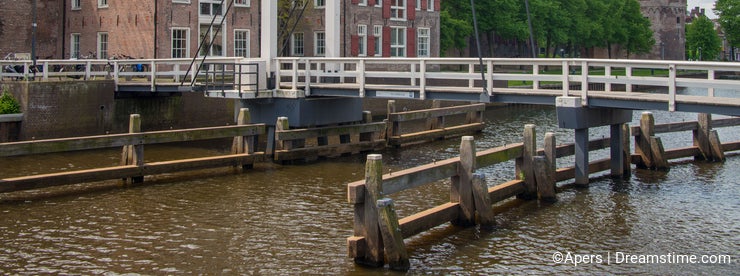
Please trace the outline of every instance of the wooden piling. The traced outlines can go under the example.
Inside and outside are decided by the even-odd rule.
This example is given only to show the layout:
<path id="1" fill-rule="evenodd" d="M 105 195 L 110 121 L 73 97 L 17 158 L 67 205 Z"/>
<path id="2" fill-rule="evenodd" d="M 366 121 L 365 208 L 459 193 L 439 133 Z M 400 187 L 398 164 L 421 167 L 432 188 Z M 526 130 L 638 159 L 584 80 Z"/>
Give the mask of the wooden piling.
<path id="1" fill-rule="evenodd" d="M 459 203 L 461 211 L 459 217 L 455 220 L 451 222 L 455 225 L 468 226 L 475 224 L 475 204 L 473 198 L 472 185 L 473 175 L 476 165 L 476 151 L 474 141 L 474 137 L 470 136 L 465 136 L 461 138 L 460 151 L 460 164 L 457 170 L 457 174 L 451 178 L 451 183 L 450 202 L 455 203 Z"/>
<path id="2" fill-rule="evenodd" d="M 432 117 L 428 118 L 426 124 L 427 130 L 432 130 L 442 128 L 446 127 L 445 126 L 445 120 L 444 116 L 440 116 L 436 117 Z M 441 106 L 441 101 L 437 100 L 433 100 L 432 107 L 433 109 L 440 108 Z"/>
<path id="3" fill-rule="evenodd" d="M 364 265 L 379 267 L 384 265 L 384 245 L 380 230 L 377 202 L 382 193 L 382 173 L 382 155 L 378 154 L 369 154 L 367 158 L 365 170 L 365 193 L 363 205 L 363 231 L 362 235 L 365 239 L 364 247 L 365 251 L 362 257 L 354 259 L 356 262 Z"/>
<path id="4" fill-rule="evenodd" d="M 379 221 L 380 230 L 384 246 L 384 252 L 390 268 L 396 270 L 407 271 L 410 267 L 409 258 L 404 243 L 402 234 L 399 225 L 399 221 L 394 207 L 393 200 L 388 198 L 378 199 L 376 203 L 379 213 Z"/>
<path id="5" fill-rule="evenodd" d="M 643 112 L 640 121 L 640 132 L 635 137 L 635 153 L 640 156 L 640 160 L 637 164 L 637 168 L 653 168 L 654 164 L 650 142 L 651 137 L 655 136 L 654 125 L 654 118 L 652 112 Z"/>
<path id="6" fill-rule="evenodd" d="M 660 137 L 650 136 L 650 142 L 651 154 L 653 159 L 653 163 L 654 169 L 659 170 L 669 170 L 668 159 L 665 158 L 665 150 Z"/>
<path id="7" fill-rule="evenodd" d="M 495 222 L 493 209 L 492 209 L 490 197 L 488 193 L 488 186 L 486 180 L 485 175 L 480 173 L 474 173 L 473 176 L 472 186 L 473 190 L 473 195 L 477 217 L 477 223 L 484 227 L 490 227 L 494 226 Z"/>
<path id="8" fill-rule="evenodd" d="M 700 154 L 695 156 L 695 160 L 711 160 L 713 159 L 709 136 L 712 128 L 711 125 L 711 114 L 703 113 L 698 113 L 698 125 L 697 129 L 693 130 L 693 144 L 699 148 Z"/>
<path id="9" fill-rule="evenodd" d="M 236 136 L 233 140 L 231 154 L 253 154 L 255 147 L 255 141 L 254 136 Z M 251 116 L 250 112 L 248 108 L 241 108 L 238 115 L 237 124 L 240 125 L 246 125 L 251 124 Z M 253 164 L 238 164 L 244 169 L 249 169 L 253 167 Z"/>
<path id="10" fill-rule="evenodd" d="M 387 120 L 389 125 L 387 127 L 387 132 L 386 137 L 390 138 L 399 135 L 400 131 L 400 122 L 392 120 L 391 119 L 391 114 L 396 113 L 396 104 L 395 100 L 389 100 L 387 104 Z"/>
<path id="11" fill-rule="evenodd" d="M 710 133 L 709 137 L 709 141 L 713 159 L 713 161 L 717 161 L 721 162 L 725 161 L 725 156 L 720 139 L 716 130 L 712 130 Z"/>
<path id="12" fill-rule="evenodd" d="M 621 138 L 622 144 L 622 151 L 623 157 L 622 156 L 623 167 L 622 165 L 623 173 L 623 177 L 631 176 L 631 158 L 630 133 L 630 129 L 629 125 L 625 123 L 626 124 L 622 124 L 622 134 Z"/>
<path id="13" fill-rule="evenodd" d="M 144 165 L 144 150 L 143 145 L 139 144 L 135 145 L 127 145 L 123 146 L 122 155 L 122 166 L 133 165 L 140 166 L 140 167 Z M 141 133 L 141 118 L 139 114 L 130 114 L 129 133 Z M 131 184 L 142 183 L 145 177 L 141 176 L 136 176 L 128 179 L 123 179 L 125 184 Z"/>
<path id="14" fill-rule="evenodd" d="M 373 132 L 367 132 L 363 133 L 359 133 L 359 141 L 362 142 L 372 141 L 373 139 Z M 363 123 L 367 124 L 373 122 L 372 115 L 371 111 L 363 111 Z"/>
<path id="15" fill-rule="evenodd" d="M 516 179 L 525 181 L 525 192 L 519 195 L 518 198 L 525 199 L 533 199 L 537 197 L 536 184 L 533 168 L 533 158 L 536 153 L 536 134 L 535 125 L 531 124 L 526 124 L 523 134 L 523 148 L 522 157 L 516 159 Z"/>
<path id="16" fill-rule="evenodd" d="M 546 157 L 542 156 L 536 156 L 533 160 L 534 167 L 535 171 L 535 176 L 537 184 L 537 195 L 538 199 L 542 201 L 555 202 L 557 199 L 556 195 L 555 182 L 555 171 L 549 169 L 550 165 Z"/>

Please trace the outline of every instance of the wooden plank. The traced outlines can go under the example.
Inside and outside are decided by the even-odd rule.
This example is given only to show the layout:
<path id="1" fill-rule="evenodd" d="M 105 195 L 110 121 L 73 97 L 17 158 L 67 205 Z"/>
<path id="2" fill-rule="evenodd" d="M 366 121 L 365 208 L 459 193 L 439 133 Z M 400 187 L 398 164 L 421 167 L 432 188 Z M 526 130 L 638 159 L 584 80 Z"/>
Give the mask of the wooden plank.
<path id="1" fill-rule="evenodd" d="M 695 156 L 700 153 L 699 148 L 696 146 L 689 146 L 691 147 L 686 147 L 667 150 L 665 150 L 664 158 L 668 160 Z"/>
<path id="2" fill-rule="evenodd" d="M 485 125 L 481 123 L 472 123 L 468 124 L 448 127 L 406 134 L 390 137 L 389 142 L 390 145 L 401 145 L 424 141 L 435 140 L 448 137 L 463 135 L 482 131 L 485 127 Z"/>
<path id="3" fill-rule="evenodd" d="M 716 130 L 712 130 L 710 133 L 709 137 L 710 147 L 712 152 L 713 160 L 716 161 L 724 161 L 725 159 L 724 151 L 723 151 L 721 142 L 719 138 L 718 134 Z"/>
<path id="4" fill-rule="evenodd" d="M 426 119 L 432 117 L 436 117 L 447 116 L 451 115 L 462 114 L 473 111 L 485 111 L 485 104 L 471 104 L 473 105 L 468 105 L 449 107 L 434 109 L 429 109 L 413 111 L 402 112 L 394 113 L 389 114 L 388 118 L 392 121 L 399 122 Z"/>
<path id="5" fill-rule="evenodd" d="M 676 123 L 671 123 L 665 124 L 655 125 L 654 131 L 657 135 L 657 133 L 666 133 L 686 131 L 691 131 L 697 129 L 697 122 L 678 122 Z M 631 135 L 636 136 L 640 133 L 640 126 L 631 126 Z"/>
<path id="6" fill-rule="evenodd" d="M 606 159 L 597 160 L 589 163 L 589 173 L 594 173 L 603 171 L 610 170 L 610 159 L 606 158 Z M 575 177 L 575 167 L 569 167 L 557 169 L 555 176 L 556 181 L 562 181 L 572 179 Z"/>
<path id="7" fill-rule="evenodd" d="M 506 162 L 512 160 L 521 156 L 523 151 L 523 143 L 516 143 L 477 152 L 476 161 L 477 168 L 487 167 L 492 165 L 501 163 Z"/>
<path id="8" fill-rule="evenodd" d="M 658 170 L 668 170 L 669 168 L 668 159 L 665 158 L 665 150 L 663 146 L 661 138 L 653 136 L 650 139 L 650 148 L 653 159 L 654 168 Z"/>
<path id="9" fill-rule="evenodd" d="M 473 177 L 472 186 L 473 198 L 475 205 L 475 210 L 478 215 L 478 223 L 483 227 L 492 227 L 495 223 L 494 214 L 493 210 L 491 206 L 490 197 L 488 194 L 488 187 L 486 182 L 485 175 L 480 173 L 476 173 Z"/>
<path id="10" fill-rule="evenodd" d="M 77 171 L 8 178 L 0 180 L 0 192 L 7 192 L 34 189 L 72 184 L 91 182 L 125 178 L 144 175 L 152 175 L 175 172 L 218 167 L 231 166 L 239 162 L 248 163 L 257 161 L 263 158 L 262 153 L 256 153 L 251 155 L 247 154 L 243 154 L 209 157 L 150 163 L 145 164 L 141 167 L 133 165 L 91 169 Z"/>
<path id="11" fill-rule="evenodd" d="M 459 157 L 458 157 L 416 167 L 387 174 L 383 176 L 384 182 L 384 195 L 389 195 L 408 189 L 417 187 L 442 179 L 451 177 L 457 174 L 457 168 L 459 164 Z"/>
<path id="12" fill-rule="evenodd" d="M 301 148 L 297 148 L 289 150 L 276 150 L 274 153 L 274 159 L 278 161 L 282 161 L 302 159 L 313 157 L 326 157 L 337 156 L 343 154 L 364 151 L 371 151 L 383 149 L 385 146 L 385 140 L 374 140 L 376 141 L 361 142 L 349 144 L 338 144 Z"/>
<path id="13" fill-rule="evenodd" d="M 404 238 L 407 238 L 453 220 L 458 216 L 459 210 L 459 203 L 446 203 L 430 209 L 428 209 L 423 211 L 401 219 L 399 221 L 399 228 L 400 228 Z"/>
<path id="14" fill-rule="evenodd" d="M 276 140 L 290 140 L 314 138 L 318 137 L 342 135 L 384 131 L 386 127 L 385 122 L 379 122 L 377 123 L 363 124 L 328 127 L 305 129 L 295 129 L 276 131 Z"/>
<path id="15" fill-rule="evenodd" d="M 507 182 L 497 185 L 488 189 L 488 194 L 490 198 L 490 203 L 494 204 L 512 197 L 525 192 L 524 182 L 520 180 L 512 180 Z"/>
<path id="16" fill-rule="evenodd" d="M 364 237 L 360 236 L 352 236 L 348 238 L 347 239 L 347 247 L 350 259 L 351 258 L 360 258 L 365 256 L 363 256 L 358 255 L 358 253 L 362 253 L 366 250 L 366 246 Z"/>
<path id="17" fill-rule="evenodd" d="M 732 151 L 736 151 L 740 150 L 740 141 L 738 141 L 734 142 L 725 143 L 722 145 L 722 149 L 726 152 Z"/>
<path id="18" fill-rule="evenodd" d="M 727 127 L 736 126 L 740 125 L 740 117 L 734 117 L 730 118 L 718 119 L 712 120 L 712 127 L 716 128 L 721 127 Z"/>
<path id="19" fill-rule="evenodd" d="M 597 139 L 589 141 L 588 148 L 589 151 L 593 151 L 608 148 L 610 147 L 610 137 L 605 138 Z M 555 156 L 559 158 L 561 157 L 570 156 L 575 154 L 575 145 L 571 143 L 568 144 L 558 145 L 555 152 Z M 537 155 L 544 155 L 545 153 L 544 149 L 541 148 L 537 150 Z"/>
<path id="20" fill-rule="evenodd" d="M 117 134 L 41 140 L 7 143 L 0 144 L 0 156 L 13 156 L 74 151 L 118 147 L 126 145 L 149 144 L 188 141 L 222 138 L 238 136 L 247 136 L 264 134 L 264 124 L 255 124 L 257 125 L 237 126 L 229 126 L 176 130 L 134 133 Z"/>

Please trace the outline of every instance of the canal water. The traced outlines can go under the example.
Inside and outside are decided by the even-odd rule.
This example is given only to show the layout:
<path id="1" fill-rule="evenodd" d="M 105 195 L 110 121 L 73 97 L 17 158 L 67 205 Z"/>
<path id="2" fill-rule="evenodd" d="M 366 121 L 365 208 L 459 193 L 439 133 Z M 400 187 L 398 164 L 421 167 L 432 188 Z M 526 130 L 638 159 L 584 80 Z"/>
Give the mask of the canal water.
<path id="1" fill-rule="evenodd" d="M 345 239 L 352 234 L 352 208 L 346 201 L 346 183 L 363 178 L 364 156 L 354 156 L 295 166 L 260 164 L 246 173 L 237 173 L 231 168 L 162 176 L 147 180 L 146 186 L 53 196 L 24 193 L 20 195 L 2 195 L 0 206 L 0 274 L 225 274 L 229 275 L 336 274 L 397 274 L 386 269 L 369 269 L 357 266 L 347 256 Z M 625 180 L 596 175 L 588 189 L 570 188 L 566 181 L 558 202 L 549 204 L 512 199 L 497 205 L 496 229 L 460 228 L 447 224 L 406 240 L 411 258 L 411 274 L 543 274 L 566 273 L 591 274 L 619 273 L 632 274 L 704 274 L 731 275 L 740 272 L 740 158 L 731 155 L 725 163 L 694 162 L 689 159 L 672 164 L 670 172 L 635 170 Z M 546 131 L 555 131 L 559 143 L 573 142 L 572 130 L 557 130 L 554 109 L 550 107 L 513 106 L 495 108 L 486 112 L 487 129 L 475 138 L 479 150 L 520 141 L 524 124 L 536 123 L 540 141 Z M 7 158 L 0 161 L 2 177 L 32 173 L 89 168 L 118 162 L 118 150 L 48 155 L 31 158 Z M 456 156 L 460 139 L 453 139 L 382 152 L 386 171 L 394 171 Z M 393 195 L 400 217 L 443 203 L 449 199 L 449 181 L 441 181 L 422 188 Z M 147 147 L 146 156 L 154 160 L 210 154 L 223 149 L 170 146 Z M 513 162 L 483 169 L 491 186 L 514 178 Z M 661 134 L 666 148 L 691 145 L 691 133 Z M 696 114 L 655 112 L 657 123 L 696 120 Z M 719 129 L 722 141 L 740 141 L 740 128 Z M 677 263 L 687 256 L 718 262 L 730 257 L 730 263 Z M 608 128 L 591 130 L 591 138 L 607 135 Z M 592 160 L 608 156 L 606 151 L 591 153 Z M 565 159 L 558 161 L 562 167 L 574 161 Z M 649 255 L 659 259 L 645 259 Z"/>

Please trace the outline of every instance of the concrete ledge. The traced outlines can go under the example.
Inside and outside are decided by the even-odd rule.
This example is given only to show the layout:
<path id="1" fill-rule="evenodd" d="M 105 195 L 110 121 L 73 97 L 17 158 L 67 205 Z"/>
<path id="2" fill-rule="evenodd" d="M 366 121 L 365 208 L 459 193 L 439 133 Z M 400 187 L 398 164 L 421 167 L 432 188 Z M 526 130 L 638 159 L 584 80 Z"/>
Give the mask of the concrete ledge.
<path id="1" fill-rule="evenodd" d="M 23 113 L 16 113 L 12 114 L 4 114 L 0 115 L 0 123 L 13 122 L 19 122 L 23 120 Z"/>

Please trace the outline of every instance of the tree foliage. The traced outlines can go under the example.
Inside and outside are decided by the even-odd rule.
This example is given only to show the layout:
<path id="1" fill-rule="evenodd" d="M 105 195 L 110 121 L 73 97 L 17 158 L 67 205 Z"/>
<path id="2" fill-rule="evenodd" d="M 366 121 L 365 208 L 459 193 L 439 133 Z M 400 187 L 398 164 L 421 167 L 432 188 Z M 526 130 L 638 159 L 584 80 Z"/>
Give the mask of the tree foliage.
<path id="1" fill-rule="evenodd" d="M 295 29 L 299 27 L 300 21 L 306 13 L 312 9 L 313 1 L 309 0 L 278 0 L 278 25 L 280 26 L 278 36 L 278 40 L 281 46 L 281 49 L 278 54 L 281 55 L 288 49 L 290 38 Z"/>
<path id="2" fill-rule="evenodd" d="M 441 35 L 440 40 L 440 46 L 442 54 L 446 53 L 449 49 L 464 49 L 467 45 L 467 40 L 473 32 L 473 27 L 464 20 L 458 19 L 451 16 L 449 10 L 441 10 L 440 17 L 441 22 L 440 27 L 440 31 Z"/>
<path id="3" fill-rule="evenodd" d="M 732 49 L 735 47 L 740 47 L 740 0 L 716 0 L 714 9 L 726 38 Z"/>
<path id="4" fill-rule="evenodd" d="M 711 20 L 704 16 L 701 16 L 693 20 L 694 21 L 686 26 L 686 40 L 687 52 L 690 59 L 711 60 L 715 60 L 718 56 L 721 50 L 721 42 L 718 35 L 714 29 L 714 25 Z"/>

